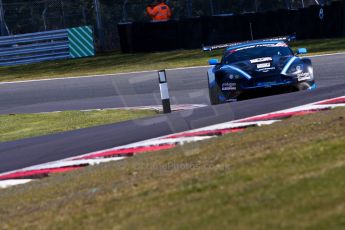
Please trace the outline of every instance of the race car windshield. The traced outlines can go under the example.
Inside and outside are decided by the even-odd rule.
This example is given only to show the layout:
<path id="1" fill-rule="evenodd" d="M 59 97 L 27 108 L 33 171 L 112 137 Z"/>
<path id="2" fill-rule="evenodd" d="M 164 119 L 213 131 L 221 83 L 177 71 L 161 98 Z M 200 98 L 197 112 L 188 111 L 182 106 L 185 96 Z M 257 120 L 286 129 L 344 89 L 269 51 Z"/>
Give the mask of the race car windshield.
<path id="1" fill-rule="evenodd" d="M 250 46 L 232 50 L 227 50 L 222 60 L 222 64 L 228 64 L 236 62 L 244 61 L 245 60 L 250 60 L 265 57 L 284 56 L 288 56 L 293 55 L 292 51 L 291 50 L 287 45 L 283 46 L 271 45 L 258 45 L 254 46 Z"/>

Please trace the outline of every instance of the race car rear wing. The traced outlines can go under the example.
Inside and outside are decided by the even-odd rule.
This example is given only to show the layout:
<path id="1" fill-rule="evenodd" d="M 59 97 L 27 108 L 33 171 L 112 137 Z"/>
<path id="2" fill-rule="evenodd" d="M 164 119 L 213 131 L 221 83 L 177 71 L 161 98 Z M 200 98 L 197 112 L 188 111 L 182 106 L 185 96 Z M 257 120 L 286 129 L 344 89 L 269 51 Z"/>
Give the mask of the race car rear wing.
<path id="1" fill-rule="evenodd" d="M 211 51 L 226 48 L 232 46 L 255 42 L 260 42 L 277 41 L 281 41 L 288 42 L 295 41 L 296 39 L 296 35 L 288 35 L 290 36 L 285 36 L 269 38 L 266 39 L 252 40 L 242 42 L 230 43 L 216 45 L 208 46 L 203 46 L 203 51 Z"/>

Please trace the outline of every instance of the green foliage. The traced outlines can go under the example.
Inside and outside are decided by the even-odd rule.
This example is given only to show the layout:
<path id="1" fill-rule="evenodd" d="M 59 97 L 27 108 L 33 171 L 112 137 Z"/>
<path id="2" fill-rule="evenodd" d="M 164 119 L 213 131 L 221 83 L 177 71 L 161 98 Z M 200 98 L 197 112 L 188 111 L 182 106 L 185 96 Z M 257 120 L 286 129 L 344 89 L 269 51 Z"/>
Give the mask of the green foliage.
<path id="1" fill-rule="evenodd" d="M 136 119 L 147 116 L 154 115 L 156 112 L 149 110 L 106 110 L 102 111 L 71 111 L 36 114 L 24 114 L 0 115 L 0 142 L 11 141 L 30 137 L 56 133 L 89 127 L 106 124 L 114 123 L 122 121 Z"/>
<path id="2" fill-rule="evenodd" d="M 0 221 L 2 229 L 165 229 L 319 229 L 343 229 L 345 222 L 344 214 L 345 210 L 345 133 L 344 108 L 301 117 L 296 117 L 268 126 L 248 129 L 241 133 L 232 134 L 202 142 L 183 145 L 171 150 L 141 154 L 125 160 L 82 169 L 68 173 L 58 174 L 17 187 L 0 190 Z"/>

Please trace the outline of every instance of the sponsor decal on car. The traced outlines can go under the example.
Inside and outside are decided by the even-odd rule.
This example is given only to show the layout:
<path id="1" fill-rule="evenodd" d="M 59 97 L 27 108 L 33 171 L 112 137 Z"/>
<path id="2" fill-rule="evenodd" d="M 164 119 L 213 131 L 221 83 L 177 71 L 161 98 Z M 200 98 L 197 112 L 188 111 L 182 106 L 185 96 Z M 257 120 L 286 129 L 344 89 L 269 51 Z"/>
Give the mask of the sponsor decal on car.
<path id="1" fill-rule="evenodd" d="M 251 45 L 234 49 L 235 51 L 239 51 L 243 50 L 250 49 L 258 47 L 287 47 L 289 46 L 285 43 L 283 42 L 279 42 L 277 43 L 261 44 Z"/>
<path id="2" fill-rule="evenodd" d="M 222 91 L 227 91 L 236 90 L 236 83 L 230 83 L 226 82 L 228 83 L 222 83 Z"/>
<path id="3" fill-rule="evenodd" d="M 258 81 L 257 86 L 262 87 L 269 88 L 276 84 L 278 82 L 274 81 L 271 81 L 273 82 L 259 82 Z"/>
<path id="4" fill-rule="evenodd" d="M 252 64 L 259 63 L 263 62 L 272 61 L 272 58 L 270 57 L 265 57 L 261 58 L 258 58 L 250 60 L 250 61 Z"/>
<path id="5" fill-rule="evenodd" d="M 261 64 L 257 64 L 257 69 L 259 69 L 271 67 L 271 64 L 269 63 L 259 63 Z"/>
<path id="6" fill-rule="evenodd" d="M 297 74 L 298 81 L 303 81 L 312 79 L 311 78 L 310 73 L 306 73 L 308 72 L 304 73 Z"/>
<path id="7" fill-rule="evenodd" d="M 288 47 L 288 46 L 287 44 L 283 42 L 278 42 L 280 43 L 268 44 L 259 44 L 255 47 Z"/>
<path id="8" fill-rule="evenodd" d="M 270 70 L 274 70 L 277 68 L 273 67 L 269 67 L 265 68 L 258 69 L 255 71 L 262 72 L 269 72 Z"/>
<path id="9" fill-rule="evenodd" d="M 246 49 L 251 49 L 257 47 L 254 45 L 250 45 L 252 46 L 247 46 L 235 49 L 237 50 L 235 51 L 248 50 Z"/>

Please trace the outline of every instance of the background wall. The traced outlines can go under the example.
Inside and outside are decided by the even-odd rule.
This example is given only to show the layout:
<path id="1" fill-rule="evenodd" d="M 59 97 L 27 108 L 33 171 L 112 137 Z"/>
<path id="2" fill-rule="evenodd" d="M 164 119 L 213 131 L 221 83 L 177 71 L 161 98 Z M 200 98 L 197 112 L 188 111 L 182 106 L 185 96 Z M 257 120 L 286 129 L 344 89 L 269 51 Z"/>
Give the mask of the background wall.
<path id="1" fill-rule="evenodd" d="M 145 52 L 167 50 L 178 49 L 182 48 L 186 49 L 199 48 L 203 45 L 219 44 L 246 40 L 257 39 L 278 36 L 287 35 L 296 33 L 298 39 L 312 39 L 341 37 L 345 35 L 345 1 L 339 1 L 323 7 L 314 5 L 307 8 L 296 10 L 280 10 L 254 13 L 238 14 L 224 16 L 202 16 L 198 18 L 182 20 L 174 20 L 167 22 L 150 23 L 148 22 L 139 22 L 119 24 L 119 32 L 121 39 L 122 52 Z M 323 11 L 320 16 L 321 7 Z"/>

